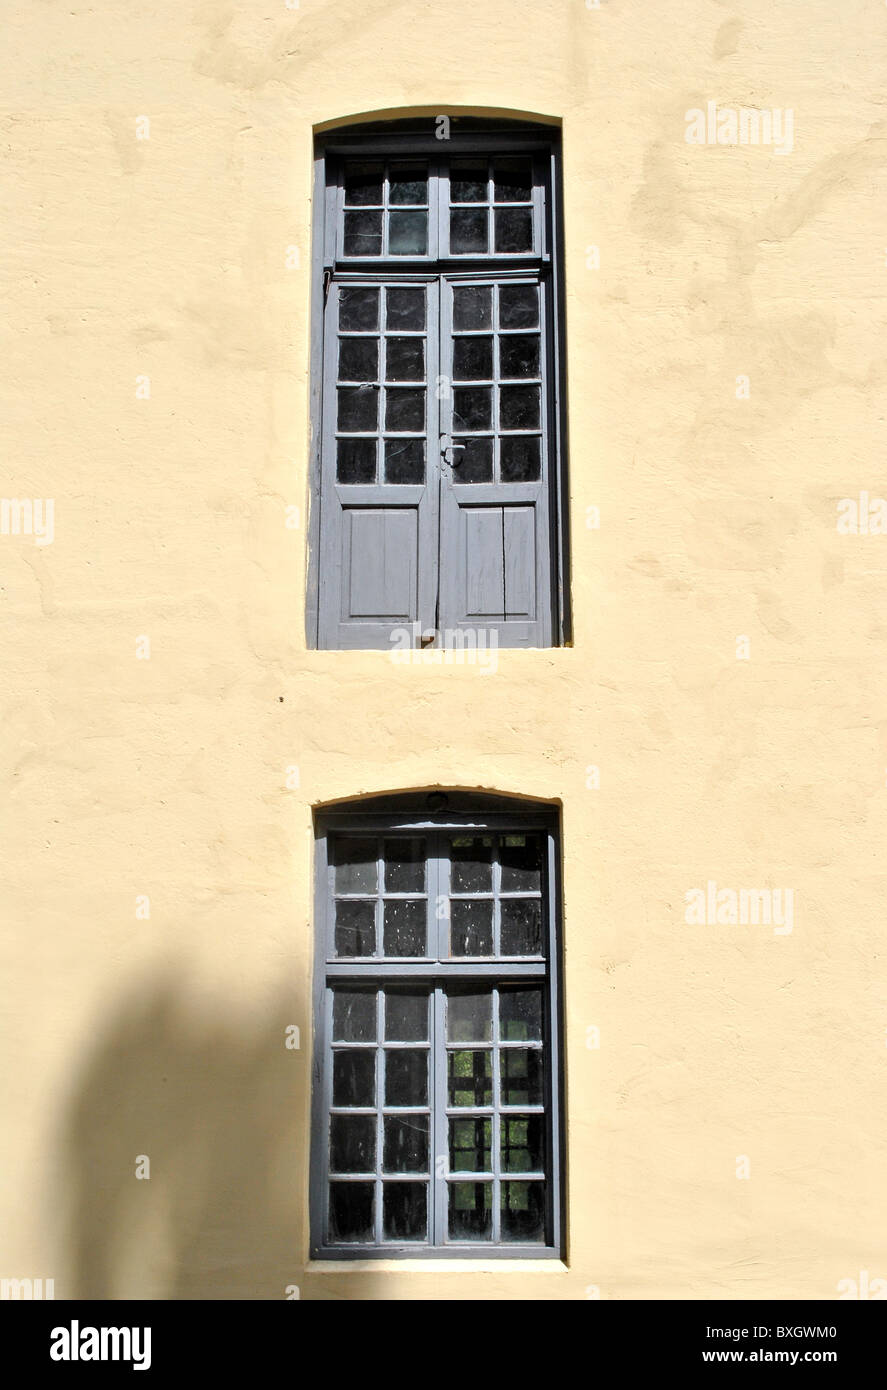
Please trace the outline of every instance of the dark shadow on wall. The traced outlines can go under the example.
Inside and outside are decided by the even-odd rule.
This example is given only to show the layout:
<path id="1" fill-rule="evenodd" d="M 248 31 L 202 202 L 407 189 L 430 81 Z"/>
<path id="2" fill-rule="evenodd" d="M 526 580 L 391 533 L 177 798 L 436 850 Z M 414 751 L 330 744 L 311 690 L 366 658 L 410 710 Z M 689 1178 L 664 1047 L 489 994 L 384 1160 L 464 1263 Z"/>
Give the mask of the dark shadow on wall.
<path id="1" fill-rule="evenodd" d="M 168 975 L 123 1001 L 102 1029 L 76 1086 L 64 1122 L 59 1154 L 68 1231 L 68 1270 L 60 1296 L 87 1299 L 285 1299 L 288 1285 L 301 1285 L 309 1137 L 306 1131 L 310 1008 L 295 992 L 258 1019 L 240 1008 L 212 1013 Z M 286 1047 L 286 1027 L 295 1023 L 302 1029 L 298 1052 Z M 150 1179 L 136 1178 L 138 1155 L 150 1158 Z"/>

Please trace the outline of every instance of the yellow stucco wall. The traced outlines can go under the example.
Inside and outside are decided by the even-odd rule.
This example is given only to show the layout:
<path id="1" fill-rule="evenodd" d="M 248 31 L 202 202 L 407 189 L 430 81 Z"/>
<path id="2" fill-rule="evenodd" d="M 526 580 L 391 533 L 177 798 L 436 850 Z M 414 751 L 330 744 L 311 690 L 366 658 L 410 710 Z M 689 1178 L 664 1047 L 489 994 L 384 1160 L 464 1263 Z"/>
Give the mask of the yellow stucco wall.
<path id="1" fill-rule="evenodd" d="M 54 540 L 2 535 L 4 864 L 0 1276 L 54 1278 L 56 1296 L 282 1298 L 291 1284 L 307 1299 L 837 1297 L 839 1280 L 886 1275 L 884 857 L 887 816 L 884 634 L 887 536 L 839 533 L 837 502 L 884 484 L 885 73 L 887 9 L 876 0 L 605 0 L 595 9 L 578 0 L 339 0 L 19 4 L 4 7 L 3 495 L 55 500 Z M 564 650 L 499 652 L 498 669 L 393 666 L 387 654 L 305 651 L 311 131 L 325 122 L 402 111 L 526 113 L 563 123 L 574 646 Z M 335 798 L 432 785 L 482 787 L 563 802 L 569 1246 L 566 1265 L 306 1267 L 310 1048 L 285 1049 L 286 1025 L 310 1032 L 312 806 Z M 685 112 L 708 103 L 794 111 L 792 151 L 687 144 Z M 794 929 L 685 923 L 685 893 L 712 880 L 720 887 L 794 889 Z M 137 1155 L 150 1156 L 151 1179 L 135 1179 Z"/>

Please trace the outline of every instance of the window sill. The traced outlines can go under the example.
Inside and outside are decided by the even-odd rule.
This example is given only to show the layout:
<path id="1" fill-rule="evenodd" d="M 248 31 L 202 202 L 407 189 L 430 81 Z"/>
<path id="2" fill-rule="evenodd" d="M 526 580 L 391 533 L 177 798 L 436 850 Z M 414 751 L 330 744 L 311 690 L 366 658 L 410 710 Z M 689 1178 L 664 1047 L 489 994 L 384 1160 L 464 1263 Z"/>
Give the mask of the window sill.
<path id="1" fill-rule="evenodd" d="M 515 1273 L 527 1274 L 556 1273 L 568 1273 L 568 1267 L 562 1260 L 554 1258 L 542 1259 L 470 1259 L 438 1258 L 428 1257 L 421 1259 L 383 1259 L 339 1261 L 335 1260 L 311 1260 L 303 1268 L 305 1273 L 314 1274 L 423 1273 Z"/>

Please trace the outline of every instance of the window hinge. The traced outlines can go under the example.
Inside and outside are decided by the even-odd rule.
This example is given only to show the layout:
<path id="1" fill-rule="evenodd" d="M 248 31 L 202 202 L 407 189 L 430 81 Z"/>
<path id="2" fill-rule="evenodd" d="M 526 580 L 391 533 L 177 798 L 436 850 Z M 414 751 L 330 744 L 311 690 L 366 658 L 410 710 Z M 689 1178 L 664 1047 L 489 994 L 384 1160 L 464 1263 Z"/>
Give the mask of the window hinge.
<path id="1" fill-rule="evenodd" d="M 328 267 L 324 267 L 323 272 L 323 301 L 325 305 L 327 301 L 330 285 L 332 278 L 332 269 Z"/>

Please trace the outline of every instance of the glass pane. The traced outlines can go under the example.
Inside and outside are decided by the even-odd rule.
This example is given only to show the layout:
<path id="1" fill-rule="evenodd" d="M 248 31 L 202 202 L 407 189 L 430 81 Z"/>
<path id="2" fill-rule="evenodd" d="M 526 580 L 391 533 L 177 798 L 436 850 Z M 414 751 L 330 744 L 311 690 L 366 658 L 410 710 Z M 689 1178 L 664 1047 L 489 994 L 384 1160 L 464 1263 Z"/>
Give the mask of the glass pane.
<path id="1" fill-rule="evenodd" d="M 410 439 L 398 438 L 385 440 L 385 482 L 392 485 L 423 484 L 425 477 L 425 439 Z"/>
<path id="2" fill-rule="evenodd" d="M 492 1183 L 471 1183 L 455 1182 L 448 1185 L 449 1207 L 449 1239 L 471 1241 L 492 1239 L 492 1206 L 493 1188 Z"/>
<path id="3" fill-rule="evenodd" d="M 499 339 L 500 357 L 500 378 L 519 378 L 538 377 L 540 373 L 540 340 L 538 334 L 506 334 Z"/>
<path id="4" fill-rule="evenodd" d="M 343 900 L 335 904 L 335 954 L 339 957 L 363 957 L 375 955 L 375 903 L 371 901 Z"/>
<path id="5" fill-rule="evenodd" d="M 426 923 L 427 917 L 426 900 L 417 901 L 401 900 L 387 900 L 384 905 L 383 938 L 383 955 L 394 957 L 426 956 Z"/>
<path id="6" fill-rule="evenodd" d="M 542 941 L 541 916 L 541 902 L 537 899 L 502 899 L 501 907 L 500 951 L 502 955 L 537 955 L 541 953 Z"/>
<path id="7" fill-rule="evenodd" d="M 424 1241 L 427 1234 L 427 1183 L 393 1182 L 383 1185 L 383 1231 L 385 1240 Z"/>
<path id="8" fill-rule="evenodd" d="M 427 166 L 421 162 L 393 161 L 389 169 L 389 205 L 420 204 L 427 203 Z"/>
<path id="9" fill-rule="evenodd" d="M 429 1117 L 425 1115 L 400 1115 L 384 1117 L 383 1171 L 387 1173 L 424 1173 L 428 1171 L 429 1142 Z"/>
<path id="10" fill-rule="evenodd" d="M 424 431 L 426 418 L 425 403 L 425 393 L 423 389 L 404 388 L 387 390 L 386 398 L 385 426 L 387 430 L 400 431 Z"/>
<path id="11" fill-rule="evenodd" d="M 427 1050 L 398 1049 L 385 1051 L 386 1082 L 385 1101 L 386 1106 L 425 1106 L 428 1102 L 428 1054 Z"/>
<path id="12" fill-rule="evenodd" d="M 352 206 L 381 205 L 383 200 L 382 193 L 383 166 L 381 162 L 349 162 L 345 165 L 345 205 Z"/>
<path id="13" fill-rule="evenodd" d="M 502 429 L 538 429 L 540 425 L 540 388 L 535 386 L 504 386 L 500 388 L 500 425 Z"/>
<path id="14" fill-rule="evenodd" d="M 425 255 L 427 251 L 427 221 L 428 215 L 426 211 L 392 211 L 389 215 L 389 255 Z"/>
<path id="15" fill-rule="evenodd" d="M 374 1235 L 374 1184 L 369 1182 L 330 1183 L 329 1224 L 331 1242 L 372 1242 Z"/>
<path id="16" fill-rule="evenodd" d="M 542 883 L 542 838 L 537 834 L 508 834 L 501 837 L 499 853 L 501 869 L 501 892 L 540 892 Z"/>
<path id="17" fill-rule="evenodd" d="M 378 339 L 368 338 L 341 338 L 339 344 L 339 355 L 338 378 L 340 382 L 354 382 L 361 383 L 378 381 Z"/>
<path id="18" fill-rule="evenodd" d="M 379 211 L 346 211 L 344 215 L 344 255 L 349 256 L 377 256 L 381 254 L 382 246 L 382 223 L 383 213 Z"/>
<path id="19" fill-rule="evenodd" d="M 330 1131 L 330 1170 L 334 1173 L 364 1173 L 375 1170 L 376 1137 L 376 1121 L 375 1116 L 333 1114 L 331 1118 Z"/>
<path id="20" fill-rule="evenodd" d="M 524 1041 L 542 1041 L 542 1005 L 541 990 L 537 988 L 528 989 L 500 990 L 499 1000 L 500 1036 L 503 1040 Z"/>
<path id="21" fill-rule="evenodd" d="M 451 1107 L 473 1107 L 490 1106 L 492 1102 L 492 1053 L 484 1051 L 459 1050 L 448 1052 L 448 1102 Z"/>
<path id="22" fill-rule="evenodd" d="M 447 1040 L 453 1042 L 481 1042 L 490 1041 L 492 1034 L 492 994 L 488 991 L 450 993 L 447 998 Z"/>
<path id="23" fill-rule="evenodd" d="M 337 1041 L 374 1041 L 376 1037 L 376 991 L 335 989 L 333 999 L 333 1039 Z"/>
<path id="24" fill-rule="evenodd" d="M 500 477 L 502 482 L 522 482 L 537 481 L 541 475 L 541 442 L 539 436 L 503 436 L 500 442 Z"/>
<path id="25" fill-rule="evenodd" d="M 492 429 L 492 388 L 460 387 L 453 390 L 453 428 L 458 431 L 469 431 Z"/>
<path id="26" fill-rule="evenodd" d="M 452 254 L 486 253 L 488 238 L 488 214 L 486 209 L 452 209 L 450 213 L 450 249 Z"/>
<path id="27" fill-rule="evenodd" d="M 378 428 L 378 408 L 379 392 L 377 388 L 372 386 L 339 387 L 337 392 L 338 402 L 337 426 L 340 431 L 353 432 L 372 432 Z"/>
<path id="28" fill-rule="evenodd" d="M 469 286 L 454 286 L 453 295 L 453 324 L 455 331 L 466 331 L 479 330 L 491 327 L 491 288 L 487 286 Z"/>
<path id="29" fill-rule="evenodd" d="M 388 288 L 386 292 L 386 321 L 388 329 L 405 331 L 424 330 L 425 322 L 426 297 L 424 288 Z"/>
<path id="30" fill-rule="evenodd" d="M 347 838 L 334 839 L 331 843 L 331 856 L 334 867 L 334 890 L 337 895 L 375 893 L 377 888 L 377 874 L 378 842 L 372 838 Z"/>
<path id="31" fill-rule="evenodd" d="M 488 168 L 486 158 L 483 159 L 456 159 L 451 162 L 450 171 L 450 203 L 474 203 L 488 201 Z"/>
<path id="32" fill-rule="evenodd" d="M 473 1117 L 464 1119 L 449 1119 L 449 1167 L 451 1172 L 467 1171 L 474 1172 L 491 1172 L 491 1122 L 489 1118 Z"/>
<path id="33" fill-rule="evenodd" d="M 501 1240 L 511 1242 L 544 1243 L 544 1205 L 545 1183 L 538 1182 L 502 1182 L 500 1192 Z"/>
<path id="34" fill-rule="evenodd" d="M 425 372 L 424 339 L 420 337 L 391 337 L 386 340 L 386 381 L 425 381 Z"/>
<path id="35" fill-rule="evenodd" d="M 333 1105 L 348 1107 L 372 1107 L 375 1103 L 375 1060 L 376 1054 L 374 1049 L 335 1049 L 333 1056 Z"/>
<path id="36" fill-rule="evenodd" d="M 492 891 L 492 837 L 455 837 L 451 843 L 451 892 L 468 893 L 488 892 Z"/>
<path id="37" fill-rule="evenodd" d="M 538 291 L 536 286 L 531 284 L 500 285 L 499 294 L 499 326 L 506 329 L 519 328 L 530 328 L 538 325 Z"/>
<path id="38" fill-rule="evenodd" d="M 509 1115 L 500 1117 L 500 1159 L 502 1172 L 541 1172 L 544 1166 L 544 1116 L 537 1113 L 519 1116 Z"/>
<path id="39" fill-rule="evenodd" d="M 529 157 L 502 157 L 495 159 L 493 167 L 494 189 L 495 202 L 527 202 L 531 200 L 532 180 L 532 163 Z"/>
<path id="40" fill-rule="evenodd" d="M 385 839 L 383 847 L 384 869 L 384 887 L 386 892 L 425 892 L 425 874 L 426 842 L 424 838 L 410 838 Z"/>
<path id="41" fill-rule="evenodd" d="M 375 288 L 342 287 L 339 291 L 339 326 L 342 331 L 376 331 L 379 326 L 379 290 Z"/>
<path id="42" fill-rule="evenodd" d="M 494 245 L 497 252 L 517 254 L 532 251 L 532 209 L 529 207 L 497 208 L 494 214 Z"/>
<path id="43" fill-rule="evenodd" d="M 451 920 L 451 956 L 487 956 L 493 954 L 493 902 L 489 900 L 451 900 L 450 906 Z"/>
<path id="44" fill-rule="evenodd" d="M 457 444 L 464 446 L 454 451 L 454 466 L 459 470 L 455 479 L 459 484 L 491 482 L 493 478 L 493 442 L 491 438 L 466 438 L 458 438 Z"/>
<path id="45" fill-rule="evenodd" d="M 543 1054 L 541 1049 L 521 1049 L 508 1047 L 499 1052 L 500 1062 L 501 1100 L 503 1105 L 534 1105 L 543 1103 Z"/>
<path id="46" fill-rule="evenodd" d="M 482 380 L 493 379 L 492 337 L 457 337 L 453 344 L 453 376 L 455 380 Z"/>
<path id="47" fill-rule="evenodd" d="M 337 461 L 336 476 L 339 483 L 351 485 L 375 483 L 376 477 L 376 440 L 372 438 L 340 438 L 337 442 Z"/>
<path id="48" fill-rule="evenodd" d="M 429 996 L 427 992 L 416 992 L 388 990 L 385 996 L 385 1039 L 391 1041 L 422 1041 L 428 1039 L 428 1006 Z"/>

